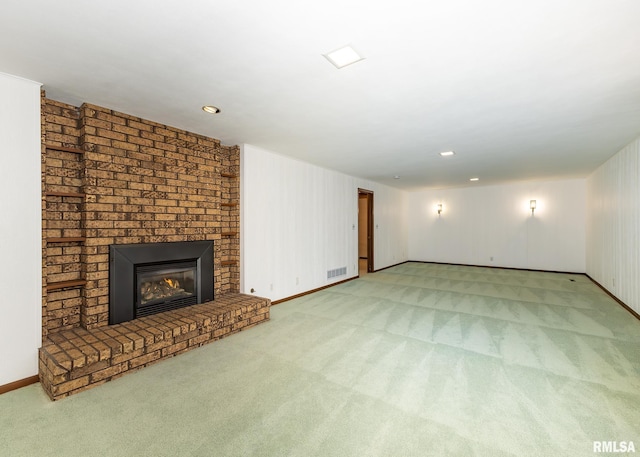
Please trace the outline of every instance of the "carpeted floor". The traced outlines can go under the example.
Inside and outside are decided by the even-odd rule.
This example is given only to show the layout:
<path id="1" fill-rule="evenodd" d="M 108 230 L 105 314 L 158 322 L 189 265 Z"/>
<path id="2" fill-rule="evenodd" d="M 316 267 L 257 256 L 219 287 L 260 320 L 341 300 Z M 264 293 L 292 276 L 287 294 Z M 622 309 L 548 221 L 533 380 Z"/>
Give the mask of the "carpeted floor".
<path id="1" fill-rule="evenodd" d="M 592 456 L 594 441 L 633 441 L 640 452 L 640 322 L 589 281 L 585 276 L 417 263 L 407 263 L 273 307 L 270 322 L 58 402 L 50 402 L 37 384 L 0 396 L 0 455 L 5 456 L 459 456 Z"/>

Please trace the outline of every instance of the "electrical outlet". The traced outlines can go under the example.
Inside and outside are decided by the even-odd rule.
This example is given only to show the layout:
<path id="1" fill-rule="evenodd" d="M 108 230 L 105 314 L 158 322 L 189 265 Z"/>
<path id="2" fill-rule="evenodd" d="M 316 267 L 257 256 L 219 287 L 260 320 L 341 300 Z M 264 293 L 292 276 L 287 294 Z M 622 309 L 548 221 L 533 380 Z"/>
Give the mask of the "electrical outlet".
<path id="1" fill-rule="evenodd" d="M 296 277 L 296 285 L 299 285 L 299 277 Z"/>
<path id="2" fill-rule="evenodd" d="M 273 283 L 271 283 L 270 286 L 270 291 L 273 291 Z"/>
<path id="3" fill-rule="evenodd" d="M 490 261 L 493 262 L 494 261 L 494 257 L 492 256 L 490 256 Z"/>

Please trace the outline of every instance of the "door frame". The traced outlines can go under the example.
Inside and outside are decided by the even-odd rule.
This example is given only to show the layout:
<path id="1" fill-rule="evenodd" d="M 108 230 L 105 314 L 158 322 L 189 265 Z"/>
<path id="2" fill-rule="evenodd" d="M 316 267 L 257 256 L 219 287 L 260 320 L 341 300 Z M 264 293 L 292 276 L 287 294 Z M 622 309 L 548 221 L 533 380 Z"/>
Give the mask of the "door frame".
<path id="1" fill-rule="evenodd" d="M 361 195 L 365 195 L 367 200 L 367 272 L 374 272 L 374 216 L 373 212 L 374 206 L 374 192 L 366 189 L 358 188 L 358 202 Z"/>

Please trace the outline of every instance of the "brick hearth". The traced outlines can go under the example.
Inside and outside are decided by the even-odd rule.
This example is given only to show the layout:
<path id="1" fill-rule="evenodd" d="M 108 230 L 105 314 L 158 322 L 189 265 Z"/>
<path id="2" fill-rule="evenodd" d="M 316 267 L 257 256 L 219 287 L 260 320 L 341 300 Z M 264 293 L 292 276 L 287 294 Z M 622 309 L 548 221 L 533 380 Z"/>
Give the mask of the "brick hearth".
<path id="1" fill-rule="evenodd" d="M 229 294 L 214 301 L 140 318 L 133 321 L 90 330 L 77 328 L 52 334 L 40 350 L 40 380 L 43 387 L 53 401 L 101 384 L 135 370 L 254 326 L 269 319 L 270 303 L 268 299 L 240 294 Z"/>

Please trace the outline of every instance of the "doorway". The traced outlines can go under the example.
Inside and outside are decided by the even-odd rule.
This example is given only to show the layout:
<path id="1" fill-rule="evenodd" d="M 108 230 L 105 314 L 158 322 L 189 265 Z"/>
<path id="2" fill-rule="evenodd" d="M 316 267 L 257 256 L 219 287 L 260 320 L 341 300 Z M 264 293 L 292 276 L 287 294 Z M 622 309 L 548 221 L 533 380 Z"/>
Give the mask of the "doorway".
<path id="1" fill-rule="evenodd" d="M 374 248 L 373 237 L 374 233 L 373 210 L 373 192 L 365 189 L 358 189 L 358 254 L 359 274 L 362 275 L 368 273 L 374 272 Z"/>

